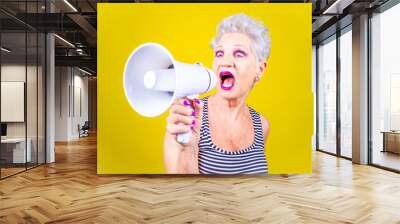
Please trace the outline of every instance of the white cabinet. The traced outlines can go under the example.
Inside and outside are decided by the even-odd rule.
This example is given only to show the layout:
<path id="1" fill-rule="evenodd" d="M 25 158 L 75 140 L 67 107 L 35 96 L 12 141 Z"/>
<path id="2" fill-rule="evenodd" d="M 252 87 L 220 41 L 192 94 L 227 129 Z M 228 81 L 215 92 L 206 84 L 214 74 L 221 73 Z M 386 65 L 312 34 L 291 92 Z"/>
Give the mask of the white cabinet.
<path id="1" fill-rule="evenodd" d="M 32 142 L 30 138 L 29 137 L 25 143 L 25 138 L 8 138 L 6 139 L 2 139 L 1 142 L 2 145 L 7 145 L 7 147 L 12 147 L 12 162 L 15 163 L 20 163 L 31 162 L 32 160 L 32 155 L 31 150 L 32 146 Z M 25 144 L 27 143 L 26 152 L 25 149 Z"/>

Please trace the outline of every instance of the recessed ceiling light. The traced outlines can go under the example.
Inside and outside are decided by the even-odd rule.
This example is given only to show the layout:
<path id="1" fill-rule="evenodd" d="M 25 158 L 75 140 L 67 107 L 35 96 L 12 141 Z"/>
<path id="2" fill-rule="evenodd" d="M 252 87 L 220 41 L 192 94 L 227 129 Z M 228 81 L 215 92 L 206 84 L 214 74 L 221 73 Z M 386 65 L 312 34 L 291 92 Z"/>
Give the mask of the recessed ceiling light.
<path id="1" fill-rule="evenodd" d="M 344 9 L 354 2 L 356 0 L 337 0 L 327 8 L 322 14 L 342 14 Z"/>
<path id="2" fill-rule="evenodd" d="M 79 70 L 84 73 L 88 75 L 92 76 L 93 74 L 89 72 L 78 67 L 78 71 Z"/>
<path id="3" fill-rule="evenodd" d="M 12 51 L 4 47 L 1 47 L 1 51 L 3 51 L 7 53 L 10 53 Z"/>
<path id="4" fill-rule="evenodd" d="M 53 35 L 65 43 L 73 48 L 75 48 L 75 45 L 74 45 L 70 42 L 60 36 L 56 34 Z"/>
<path id="5" fill-rule="evenodd" d="M 64 1 L 74 12 L 78 12 L 78 10 L 69 2 L 67 1 L 69 0 L 64 0 Z"/>

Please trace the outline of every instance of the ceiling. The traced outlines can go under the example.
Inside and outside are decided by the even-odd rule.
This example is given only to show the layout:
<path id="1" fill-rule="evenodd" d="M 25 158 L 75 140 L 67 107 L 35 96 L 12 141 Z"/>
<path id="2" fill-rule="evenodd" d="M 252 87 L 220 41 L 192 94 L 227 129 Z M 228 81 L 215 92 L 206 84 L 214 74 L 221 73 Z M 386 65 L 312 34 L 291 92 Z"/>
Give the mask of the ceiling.
<path id="1" fill-rule="evenodd" d="M 313 40 L 313 44 L 317 44 L 352 23 L 352 18 L 358 16 L 363 13 L 372 12 L 376 9 L 384 4 L 390 0 L 313 0 L 313 26 L 312 30 Z"/>
<path id="2" fill-rule="evenodd" d="M 24 36 L 25 31 L 54 32 L 59 36 L 55 38 L 56 52 L 56 65 L 65 65 L 85 67 L 92 71 L 96 72 L 97 44 L 97 2 L 121 2 L 125 3 L 130 2 L 183 2 L 176 0 L 97 0 L 0 0 L 0 18 L 2 33 L 2 46 L 13 49 L 14 55 L 35 53 L 37 42 L 32 40 L 33 36 L 29 36 L 27 41 Z M 265 0 L 237 0 L 233 2 L 303 3 L 312 3 L 313 43 L 317 43 L 333 33 L 341 26 L 345 26 L 351 23 L 352 17 L 362 12 L 373 9 L 388 1 L 389 0 Z M 189 0 L 185 2 L 227 2 L 220 0 Z M 25 51 L 25 41 L 28 43 L 28 47 Z"/>
<path id="3" fill-rule="evenodd" d="M 2 46 L 13 51 L 6 54 L 2 51 L 2 60 L 16 62 L 33 58 L 37 56 L 36 51 L 40 50 L 44 47 L 42 43 L 38 44 L 36 39 L 40 40 L 44 39 L 37 38 L 38 33 L 49 32 L 53 32 L 57 34 L 55 41 L 56 67 L 58 65 L 78 66 L 96 74 L 97 42 L 97 0 L 4 0 L 0 0 L 0 19 L 2 34 Z M 24 35 L 26 30 L 29 35 Z"/>

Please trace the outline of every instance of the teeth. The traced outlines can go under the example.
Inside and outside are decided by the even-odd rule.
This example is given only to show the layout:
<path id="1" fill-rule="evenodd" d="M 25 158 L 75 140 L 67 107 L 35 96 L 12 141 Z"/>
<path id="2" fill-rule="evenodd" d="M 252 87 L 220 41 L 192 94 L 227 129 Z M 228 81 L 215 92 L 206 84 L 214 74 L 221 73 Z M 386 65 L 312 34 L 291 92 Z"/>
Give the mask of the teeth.
<path id="1" fill-rule="evenodd" d="M 234 79 L 232 78 L 227 78 L 223 81 L 222 86 L 227 88 L 232 87 L 234 83 Z"/>

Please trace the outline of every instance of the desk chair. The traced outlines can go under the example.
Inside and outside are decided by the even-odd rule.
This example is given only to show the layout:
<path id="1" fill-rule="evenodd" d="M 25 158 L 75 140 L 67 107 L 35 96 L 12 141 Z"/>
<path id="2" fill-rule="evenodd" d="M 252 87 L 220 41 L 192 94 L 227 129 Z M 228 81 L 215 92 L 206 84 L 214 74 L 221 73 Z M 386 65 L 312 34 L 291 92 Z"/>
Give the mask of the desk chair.
<path id="1" fill-rule="evenodd" d="M 81 128 L 79 124 L 78 126 L 79 136 L 79 138 L 82 137 L 87 137 L 89 134 L 90 124 L 89 126 L 89 121 L 85 121 L 84 125 Z"/>

